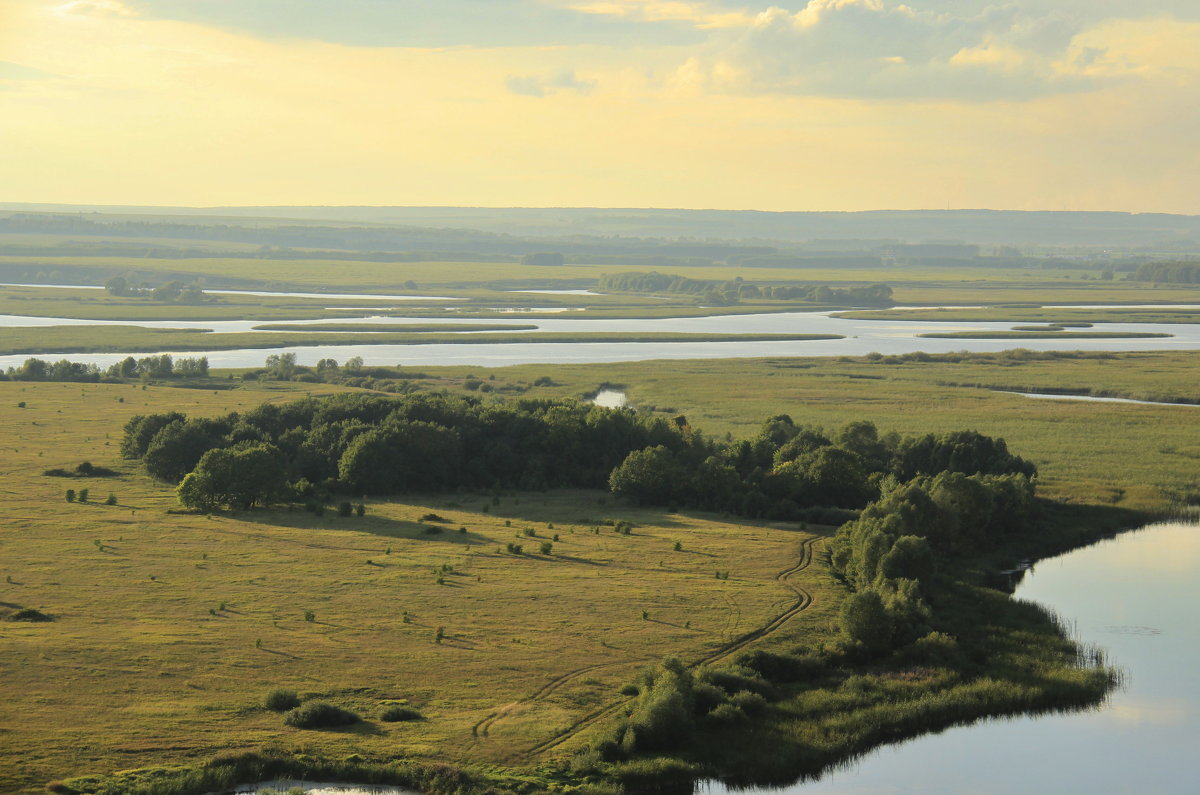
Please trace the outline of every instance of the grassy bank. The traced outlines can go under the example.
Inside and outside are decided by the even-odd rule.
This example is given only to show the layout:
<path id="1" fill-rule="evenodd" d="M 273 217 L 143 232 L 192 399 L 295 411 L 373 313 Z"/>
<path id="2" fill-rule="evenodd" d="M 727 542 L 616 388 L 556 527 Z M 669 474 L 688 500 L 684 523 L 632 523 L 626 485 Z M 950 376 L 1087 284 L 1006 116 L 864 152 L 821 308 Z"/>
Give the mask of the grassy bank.
<path id="1" fill-rule="evenodd" d="M 1033 339 L 1118 339 L 1165 338 L 1175 336 L 1168 333 L 1130 332 L 1110 332 L 1096 331 L 1072 332 L 1059 329 L 1043 331 L 969 331 L 926 333 L 916 335 L 922 338 L 955 339 L 999 339 L 1010 340 Z"/>
<path id="2" fill-rule="evenodd" d="M 1136 309 L 1130 308 L 1086 309 L 1026 307 L 954 308 L 922 309 L 860 310 L 839 313 L 835 316 L 849 319 L 926 322 L 998 322 L 1029 323 L 1036 322 L 1067 326 L 1083 323 L 1200 323 L 1200 312 L 1194 309 L 1175 309 L 1165 306 L 1157 309 Z"/>

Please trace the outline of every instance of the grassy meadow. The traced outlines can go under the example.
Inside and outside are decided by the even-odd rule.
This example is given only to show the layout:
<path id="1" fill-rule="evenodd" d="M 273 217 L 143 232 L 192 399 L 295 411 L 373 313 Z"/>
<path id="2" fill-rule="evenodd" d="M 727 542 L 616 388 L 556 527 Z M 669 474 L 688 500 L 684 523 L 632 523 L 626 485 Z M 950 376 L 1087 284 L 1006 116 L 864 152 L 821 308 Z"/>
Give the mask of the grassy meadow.
<path id="1" fill-rule="evenodd" d="M 215 414 L 324 389 L 204 392 L 156 386 L 0 383 L 0 420 L 9 431 L 4 438 L 0 608 L 32 607 L 55 617 L 51 623 L 2 622 L 0 791 L 37 791 L 50 779 L 151 765 L 196 763 L 226 750 L 274 745 L 329 755 L 401 753 L 419 759 L 525 764 L 525 751 L 611 699 L 640 666 L 669 654 L 699 660 L 784 611 L 796 595 L 773 578 L 796 561 L 811 533 L 788 527 L 628 509 L 601 492 L 415 496 L 407 502 L 367 502 L 364 518 L 279 510 L 214 516 L 178 514 L 172 489 L 154 482 L 116 455 L 122 423 L 133 414 L 174 409 L 193 414 Z M 293 730 L 259 705 L 276 686 L 317 695 L 356 711 L 370 721 L 344 732 Z M 791 579 L 814 595 L 812 607 L 788 625 L 789 637 L 827 634 L 841 593 L 817 566 Z M 41 475 L 46 468 L 72 468 L 83 460 L 118 471 L 114 478 L 64 478 Z M 384 706 L 400 703 L 417 708 L 426 720 L 388 725 L 377 719 Z M 600 523 L 607 518 L 629 519 L 637 525 L 627 537 Z M 91 491 L 87 504 L 64 500 L 66 488 Z M 491 715 L 485 737 L 472 729 Z M 508 543 L 522 544 L 524 555 L 505 551 Z M 434 512 L 445 521 L 420 520 Z"/>

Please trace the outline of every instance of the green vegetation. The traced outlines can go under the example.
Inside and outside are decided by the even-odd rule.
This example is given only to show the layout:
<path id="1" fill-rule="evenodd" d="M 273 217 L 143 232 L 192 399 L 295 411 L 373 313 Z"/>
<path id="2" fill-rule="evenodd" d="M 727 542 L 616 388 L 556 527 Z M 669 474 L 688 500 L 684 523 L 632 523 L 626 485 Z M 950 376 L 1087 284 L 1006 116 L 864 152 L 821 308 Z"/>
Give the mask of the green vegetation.
<path id="1" fill-rule="evenodd" d="M 869 310 L 838 312 L 835 317 L 868 320 L 893 320 L 923 322 L 1041 322 L 1058 327 L 1086 327 L 1096 323 L 1200 323 L 1200 310 L 1165 307 L 1151 309 L 1114 307 L 1102 309 L 1050 308 L 1038 306 L 1019 307 L 1001 306 L 985 308 L 950 308 Z"/>
<path id="2" fill-rule="evenodd" d="M 980 558 L 934 549 L 934 579 L 917 576 L 934 635 L 863 658 L 838 626 L 847 591 L 818 564 L 790 573 L 819 528 L 758 521 L 729 522 L 714 514 L 623 505 L 597 491 L 514 492 L 487 484 L 457 492 L 374 501 L 362 519 L 279 509 L 204 516 L 175 512 L 175 494 L 119 459 L 120 424 L 133 416 L 187 415 L 134 433 L 131 445 L 147 445 L 169 422 L 271 413 L 256 407 L 269 398 L 285 416 L 298 397 L 342 390 L 334 385 L 252 380 L 221 391 L 121 384 L 1 382 L 0 418 L 14 428 L 9 477 L 17 495 L 3 510 L 21 522 L 21 534 L 6 537 L 7 601 L 41 605 L 58 619 L 51 628 L 5 621 L 4 696 L 31 719 L 20 734 L 8 735 L 0 787 L 32 787 L 71 774 L 193 762 L 227 747 L 281 747 L 247 762 L 68 781 L 77 792 L 134 792 L 172 780 L 175 792 L 215 790 L 217 777 L 303 770 L 442 791 L 543 789 L 569 782 L 644 781 L 723 770 L 774 776 L 828 764 L 880 741 L 993 713 L 1085 703 L 1109 685 L 1105 669 L 1075 666 L 1076 651 L 1044 615 L 980 585 L 988 564 L 1067 547 L 1140 518 L 1123 506 L 1161 510 L 1196 493 L 1193 462 L 1200 440 L 1186 407 L 1055 403 L 984 391 L 980 386 L 1051 387 L 1194 400 L 1193 354 L 1014 354 L 738 361 L 511 368 L 428 368 L 421 374 L 381 367 L 379 372 L 422 392 L 450 390 L 452 398 L 423 397 L 414 406 L 468 400 L 472 379 L 542 400 L 592 393 L 600 382 L 623 384 L 636 406 L 680 437 L 679 415 L 705 439 L 758 436 L 762 417 L 790 413 L 794 427 L 818 431 L 841 449 L 841 429 L 866 416 L 900 437 L 944 439 L 961 427 L 1004 440 L 1038 468 L 1042 514 Z M 646 660 L 681 659 L 693 681 L 692 743 L 686 751 L 633 749 L 630 758 L 604 760 L 597 745 L 622 722 L 620 688 Z M 299 733 L 262 708 L 262 695 L 281 682 L 302 682 L 313 699 L 368 717 L 390 702 L 404 703 L 430 720 L 350 726 L 348 731 Z M 46 467 L 71 470 L 82 458 L 118 472 L 122 505 L 111 510 L 68 505 Z M 497 554 L 520 528 L 550 525 L 558 536 L 551 556 Z M 924 554 L 906 529 L 883 552 L 890 573 L 921 571 Z M 865 626 L 910 627 L 899 604 L 878 593 L 884 611 L 865 610 Z M 80 762 L 60 735 L 67 718 L 88 736 L 90 761 Z M 55 685 L 54 666 L 63 658 L 79 660 L 71 694 Z M 419 519 L 429 513 L 470 532 L 427 535 Z M 803 608 L 778 619 L 793 586 L 811 595 Z M 613 516 L 637 526 L 633 533 L 592 532 Z M 418 779 L 437 760 L 452 779 Z M 637 721 L 657 726 L 648 708 Z"/>
<path id="3" fill-rule="evenodd" d="M 605 291 L 679 294 L 693 295 L 699 303 L 716 306 L 734 305 L 745 299 L 767 299 L 796 301 L 820 304 L 845 304 L 875 306 L 891 306 L 892 289 L 884 284 L 838 289 L 823 285 L 780 286 L 760 285 L 744 281 L 739 277 L 724 283 L 659 273 L 626 272 L 602 276 L 597 283 L 598 289 Z"/>
<path id="4" fill-rule="evenodd" d="M 1004 331 L 965 331 L 938 333 L 923 333 L 916 336 L 923 338 L 960 339 L 1080 339 L 1165 338 L 1175 336 L 1167 333 L 1133 332 L 1069 332 L 1062 330 L 1051 330 L 1042 332 Z"/>
<path id="5" fill-rule="evenodd" d="M 331 323 L 291 324 L 278 323 L 258 325 L 253 328 L 257 331 L 331 332 L 381 333 L 386 332 L 427 333 L 436 332 L 444 333 L 459 332 L 483 332 L 506 331 L 510 332 L 535 330 L 539 327 L 535 325 L 501 324 L 421 324 L 347 323 L 341 324 Z"/>
<path id="6" fill-rule="evenodd" d="M 277 688 L 268 693 L 263 702 L 266 709 L 276 712 L 286 712 L 300 706 L 300 700 L 295 691 Z"/>
<path id="7" fill-rule="evenodd" d="M 1152 262 L 1141 264 L 1129 278 L 1136 281 L 1163 283 L 1200 284 L 1200 263 L 1193 261 Z"/>
<path id="8" fill-rule="evenodd" d="M 303 704 L 287 712 L 284 717 L 284 722 L 287 726 L 304 729 L 311 729 L 332 728 L 359 723 L 362 719 L 351 711 L 321 701 L 311 701 Z"/>

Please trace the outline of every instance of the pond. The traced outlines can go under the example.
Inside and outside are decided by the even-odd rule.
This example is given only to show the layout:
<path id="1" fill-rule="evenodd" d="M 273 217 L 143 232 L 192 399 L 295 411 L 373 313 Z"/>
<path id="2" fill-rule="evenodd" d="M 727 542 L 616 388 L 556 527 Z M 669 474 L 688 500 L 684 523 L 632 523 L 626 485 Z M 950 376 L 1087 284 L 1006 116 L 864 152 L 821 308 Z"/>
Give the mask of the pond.
<path id="1" fill-rule="evenodd" d="M 1020 584 L 1016 596 L 1051 607 L 1075 627 L 1076 636 L 1103 649 L 1109 662 L 1126 671 L 1127 685 L 1099 709 L 1066 714 L 985 721 L 885 747 L 818 780 L 777 789 L 731 790 L 713 782 L 700 787 L 699 792 L 789 795 L 897 795 L 901 793 L 997 795 L 1025 792 L 1089 795 L 1124 793 L 1170 795 L 1200 792 L 1193 763 L 1200 741 L 1200 683 L 1194 664 L 1200 649 L 1200 624 L 1196 622 L 1195 605 L 1200 596 L 1200 525 L 1169 522 L 1122 535 L 1112 540 L 1036 564 Z"/>

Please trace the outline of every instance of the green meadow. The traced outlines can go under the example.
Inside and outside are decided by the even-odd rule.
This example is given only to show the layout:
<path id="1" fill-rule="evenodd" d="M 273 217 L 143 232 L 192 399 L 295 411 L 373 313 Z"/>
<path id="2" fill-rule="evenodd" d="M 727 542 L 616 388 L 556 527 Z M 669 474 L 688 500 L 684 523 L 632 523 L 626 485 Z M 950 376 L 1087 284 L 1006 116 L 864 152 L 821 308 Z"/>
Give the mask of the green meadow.
<path id="1" fill-rule="evenodd" d="M 205 515 L 180 513 L 172 488 L 154 481 L 117 453 L 123 421 L 134 414 L 171 410 L 208 416 L 340 389 L 329 385 L 251 381 L 230 391 L 147 385 L 0 382 L 0 419 L 9 430 L 4 439 L 0 610 L 33 608 L 54 619 L 44 623 L 0 621 L 3 638 L 0 789 L 34 792 L 53 779 L 165 765 L 191 767 L 228 750 L 266 749 L 290 758 L 452 761 L 485 776 L 530 775 L 549 788 L 550 762 L 567 759 L 600 735 L 623 686 L 641 668 L 671 654 L 688 663 L 727 657 L 730 649 L 818 647 L 837 638 L 836 615 L 845 592 L 820 562 L 829 528 L 630 507 L 601 492 L 411 494 L 400 500 L 366 500 L 364 517 L 279 509 Z M 486 368 L 427 368 L 398 374 L 419 388 L 473 391 L 480 381 L 530 397 L 580 397 L 604 386 L 625 390 L 636 410 L 681 416 L 704 433 L 745 437 L 774 413 L 833 429 L 851 420 L 871 420 L 883 431 L 917 433 L 967 428 L 998 436 L 1040 468 L 1039 487 L 1081 539 L 1093 533 L 1072 510 L 1110 510 L 1130 521 L 1196 497 L 1200 433 L 1195 407 L 1043 401 L 991 390 L 1069 388 L 1085 393 L 1196 402 L 1194 353 L 1059 355 L 1007 354 L 896 359 L 794 359 Z M 1054 697 L 1018 671 L 1041 669 L 1075 701 L 1088 673 L 1070 674 L 1072 653 L 1042 616 L 1013 614 L 1004 601 L 980 591 L 980 610 L 1011 628 L 999 637 L 1015 667 L 993 686 L 929 664 L 926 679 L 849 681 L 830 672 L 829 695 L 787 689 L 773 716 L 735 742 L 701 739 L 690 758 L 738 752 L 746 764 L 768 764 L 763 749 L 803 745 L 823 764 L 900 731 L 914 732 Z M 286 727 L 261 701 L 275 687 L 351 709 L 367 720 L 340 732 Z M 44 470 L 72 469 L 84 460 L 115 472 L 109 477 L 52 477 Z M 394 705 L 415 709 L 423 719 L 389 724 L 378 717 Z M 819 736 L 782 732 L 782 725 L 809 726 Z M 63 498 L 67 489 L 90 491 L 87 503 Z M 738 640 L 761 627 L 771 629 L 747 647 Z M 631 535 L 614 532 L 615 519 L 634 523 Z M 915 706 L 883 710 L 880 697 Z M 794 612 L 798 588 L 812 598 Z M 797 568 L 808 548 L 817 565 Z M 964 627 L 983 618 L 964 613 Z"/>

